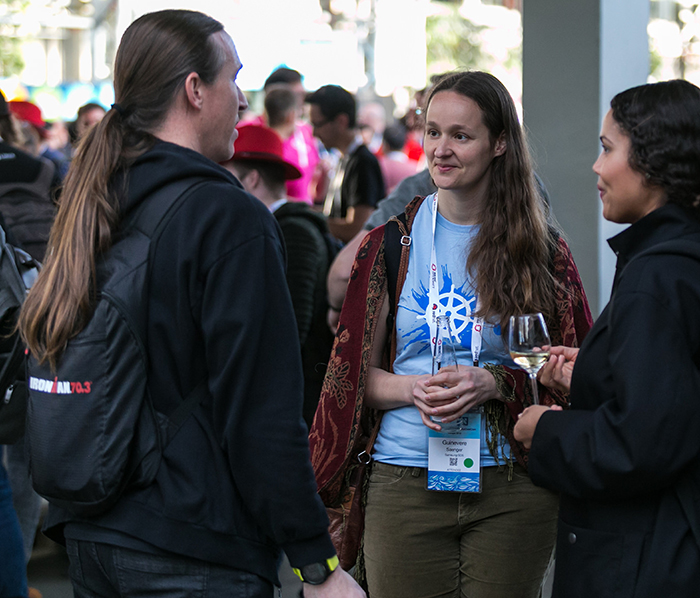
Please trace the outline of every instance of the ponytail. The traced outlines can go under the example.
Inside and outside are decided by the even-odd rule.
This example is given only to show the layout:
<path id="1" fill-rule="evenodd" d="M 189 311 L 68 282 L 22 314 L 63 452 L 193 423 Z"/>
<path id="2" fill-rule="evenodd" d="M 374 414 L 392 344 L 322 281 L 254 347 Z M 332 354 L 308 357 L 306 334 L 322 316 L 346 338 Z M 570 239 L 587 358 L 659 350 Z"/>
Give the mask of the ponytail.
<path id="1" fill-rule="evenodd" d="M 31 353 L 41 362 L 48 361 L 53 368 L 67 341 L 83 328 L 92 312 L 96 266 L 96 257 L 109 249 L 113 232 L 119 220 L 119 196 L 110 185 L 115 173 L 124 167 L 124 146 L 125 128 L 122 117 L 113 109 L 83 137 L 67 175 L 59 208 L 50 236 L 45 264 L 25 302 L 19 320 L 19 326 L 24 340 Z"/>
<path id="2" fill-rule="evenodd" d="M 211 37 L 224 29 L 222 24 L 203 13 L 185 10 L 164 10 L 142 16 L 129 26 L 122 37 L 115 61 L 114 84 L 117 103 L 83 138 L 67 175 L 55 223 L 50 236 L 45 265 L 25 301 L 19 319 L 19 330 L 30 352 L 41 362 L 47 361 L 54 369 L 68 341 L 84 328 L 93 311 L 96 288 L 96 260 L 111 247 L 113 233 L 120 222 L 119 204 L 126 189 L 119 187 L 134 160 L 153 146 L 156 140 L 152 134 L 165 120 L 188 75 L 195 71 L 208 86 L 215 81 L 225 61 L 225 54 Z"/>

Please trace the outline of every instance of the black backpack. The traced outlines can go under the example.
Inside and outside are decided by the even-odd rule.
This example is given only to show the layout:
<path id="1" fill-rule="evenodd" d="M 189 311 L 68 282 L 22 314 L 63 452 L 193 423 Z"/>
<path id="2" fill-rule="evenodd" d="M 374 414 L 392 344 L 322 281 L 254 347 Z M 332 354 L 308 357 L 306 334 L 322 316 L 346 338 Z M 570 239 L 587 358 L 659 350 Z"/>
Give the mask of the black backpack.
<path id="1" fill-rule="evenodd" d="M 4 226 L 0 226 L 0 444 L 14 444 L 24 435 L 27 393 L 24 368 L 25 348 L 16 329 L 18 314 L 27 292 L 37 277 L 40 266 L 28 253 L 7 242 Z"/>
<path id="2" fill-rule="evenodd" d="M 46 247 L 55 216 L 56 208 L 53 198 L 52 184 L 54 180 L 55 168 L 52 163 L 42 159 L 39 171 L 34 181 L 18 181 L 16 176 L 9 181 L 0 181 L 0 203 L 6 225 L 5 230 L 11 232 L 12 237 L 9 241 L 16 247 L 20 247 L 40 261 L 44 260 Z"/>
<path id="3" fill-rule="evenodd" d="M 162 189 L 146 200 L 125 222 L 107 254 L 97 262 L 97 301 L 89 323 L 67 344 L 55 371 L 30 356 L 28 360 L 28 398 L 26 443 L 34 489 L 51 503 L 81 516 L 94 516 L 110 509 L 127 489 L 147 487 L 153 480 L 159 467 L 162 451 L 207 392 L 206 378 L 169 414 L 156 412 L 149 394 L 147 382 L 148 361 L 144 338 L 147 325 L 148 288 L 151 254 L 160 232 L 198 183 L 186 178 Z"/>

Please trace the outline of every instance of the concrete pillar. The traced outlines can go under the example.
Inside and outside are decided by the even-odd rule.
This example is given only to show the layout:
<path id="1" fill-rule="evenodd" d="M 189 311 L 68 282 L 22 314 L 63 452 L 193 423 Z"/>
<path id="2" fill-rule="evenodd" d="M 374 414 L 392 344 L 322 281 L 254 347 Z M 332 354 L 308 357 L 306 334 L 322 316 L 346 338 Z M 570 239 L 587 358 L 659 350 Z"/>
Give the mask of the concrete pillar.
<path id="1" fill-rule="evenodd" d="M 599 129 L 613 95 L 621 90 L 647 82 L 649 56 L 647 26 L 649 19 L 649 0 L 577 0 L 573 2 L 557 0 L 523 0 L 523 114 L 538 172 L 545 182 L 552 198 L 553 210 L 569 241 L 595 317 L 608 301 L 614 269 L 614 257 L 605 240 L 621 229 L 604 221 L 596 188 L 596 178 L 591 168 L 599 152 Z"/>
<path id="2" fill-rule="evenodd" d="M 69 82 L 80 81 L 80 38 L 81 30 L 72 29 L 66 30 L 63 42 L 63 80 Z"/>

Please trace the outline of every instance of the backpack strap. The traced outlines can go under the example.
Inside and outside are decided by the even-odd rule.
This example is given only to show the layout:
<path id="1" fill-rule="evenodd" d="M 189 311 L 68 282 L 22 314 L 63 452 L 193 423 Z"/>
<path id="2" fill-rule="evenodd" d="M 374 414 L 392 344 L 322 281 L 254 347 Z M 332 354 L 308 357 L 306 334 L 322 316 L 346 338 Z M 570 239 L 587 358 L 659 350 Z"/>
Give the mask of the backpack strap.
<path id="1" fill-rule="evenodd" d="M 0 212 L 0 227 L 3 236 L 2 243 L 3 247 L 7 243 L 8 243 L 15 247 L 18 247 L 18 244 L 12 233 L 8 227 L 4 218 L 2 212 Z"/>
<path id="2" fill-rule="evenodd" d="M 138 207 L 126 215 L 124 221 L 125 226 L 134 226 L 144 234 L 150 238 L 154 237 L 157 230 L 165 224 L 166 217 L 177 204 L 196 187 L 210 181 L 199 177 L 189 177 L 169 184 L 159 189 L 142 201 Z"/>
<path id="3" fill-rule="evenodd" d="M 2 308 L 3 318 L 9 314 L 12 308 L 16 307 L 18 313 L 28 290 L 31 286 L 39 271 L 39 264 L 30 255 L 6 242 L 10 235 L 5 229 L 0 227 L 0 260 L 2 264 L 4 290 L 8 295 L 12 293 L 12 299 L 4 296 Z M 13 338 L 12 346 L 0 370 L 0 389 L 3 393 L 14 382 L 18 375 L 25 356 L 24 346 L 19 333 L 13 326 L 11 330 L 3 330 L 0 334 L 7 334 L 9 338 Z M 17 314 L 14 314 L 12 324 L 16 323 Z"/>
<path id="4" fill-rule="evenodd" d="M 175 435 L 185 421 L 198 404 L 209 395 L 208 384 L 208 378 L 205 376 L 179 405 L 172 411 L 168 417 L 166 441 L 166 445 Z"/>
<path id="5" fill-rule="evenodd" d="M 164 186 L 148 197 L 131 213 L 126 216 L 124 222 L 124 228 L 134 227 L 151 239 L 157 236 L 158 232 L 166 225 L 176 206 L 197 187 L 210 181 L 199 177 L 189 177 Z M 169 414 L 164 414 L 167 418 L 165 433 L 165 446 L 170 441 L 190 414 L 208 395 L 207 377 L 205 376 L 175 409 Z M 151 392 L 147 392 L 147 400 L 152 404 Z M 149 254 L 149 269 L 152 262 Z"/>
<path id="6" fill-rule="evenodd" d="M 403 230 L 407 229 L 406 213 L 402 213 L 395 218 L 393 218 L 385 224 L 384 252 L 389 299 L 389 315 L 392 323 L 395 316 L 398 294 L 397 286 L 401 260 L 403 249 L 410 246 L 410 236 L 408 241 L 405 240 L 407 236 L 403 234 Z"/>
<path id="7" fill-rule="evenodd" d="M 25 356 L 24 347 L 19 333 L 14 333 L 13 347 L 10 351 L 6 360 L 0 372 L 0 389 L 6 389 L 10 387 L 20 372 Z M 6 397 L 0 396 L 0 403 Z"/>

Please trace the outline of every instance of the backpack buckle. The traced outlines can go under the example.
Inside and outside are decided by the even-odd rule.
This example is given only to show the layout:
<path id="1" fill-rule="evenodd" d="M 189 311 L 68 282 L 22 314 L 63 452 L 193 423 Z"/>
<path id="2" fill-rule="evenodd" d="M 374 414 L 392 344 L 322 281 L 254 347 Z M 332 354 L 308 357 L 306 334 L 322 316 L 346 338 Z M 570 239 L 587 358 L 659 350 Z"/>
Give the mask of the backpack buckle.
<path id="1" fill-rule="evenodd" d="M 411 237 L 407 235 L 405 235 L 401 237 L 400 242 L 402 246 L 406 246 L 407 247 L 411 245 Z"/>

